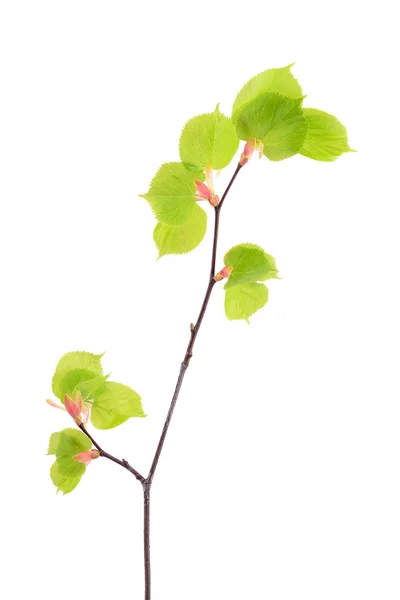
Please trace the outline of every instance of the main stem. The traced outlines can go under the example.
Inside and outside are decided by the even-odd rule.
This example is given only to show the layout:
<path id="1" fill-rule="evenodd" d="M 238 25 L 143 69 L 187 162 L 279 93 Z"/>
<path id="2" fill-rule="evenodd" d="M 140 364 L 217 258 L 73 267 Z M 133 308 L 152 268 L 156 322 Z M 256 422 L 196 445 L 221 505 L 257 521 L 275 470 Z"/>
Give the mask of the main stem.
<path id="1" fill-rule="evenodd" d="M 189 366 L 193 353 L 193 348 L 208 305 L 215 282 L 214 278 L 216 266 L 220 217 L 221 209 L 226 197 L 242 166 L 239 163 L 218 205 L 214 208 L 214 230 L 210 271 L 208 284 L 198 318 L 195 324 L 191 324 L 190 339 L 180 369 L 173 396 L 153 460 L 147 479 L 142 481 L 144 496 L 144 555 L 145 577 L 145 600 L 151 600 L 151 573 L 150 550 L 150 495 L 152 482 L 159 460 L 174 411 L 180 392 L 185 374 Z"/>

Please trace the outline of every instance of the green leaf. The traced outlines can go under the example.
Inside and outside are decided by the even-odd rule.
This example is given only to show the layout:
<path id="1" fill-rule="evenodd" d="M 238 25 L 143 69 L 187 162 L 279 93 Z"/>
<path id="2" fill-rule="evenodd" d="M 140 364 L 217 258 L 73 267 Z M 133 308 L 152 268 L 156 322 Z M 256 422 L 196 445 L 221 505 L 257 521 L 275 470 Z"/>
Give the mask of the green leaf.
<path id="1" fill-rule="evenodd" d="M 207 216 L 204 210 L 196 205 L 192 218 L 185 224 L 179 227 L 173 227 L 160 223 L 157 224 L 154 230 L 153 237 L 159 252 L 159 258 L 165 255 L 172 254 L 182 254 L 190 252 L 198 246 L 204 237 L 207 226 Z"/>
<path id="2" fill-rule="evenodd" d="M 57 447 L 55 451 L 58 466 L 58 470 L 60 474 L 68 478 L 73 478 L 80 477 L 84 474 L 86 467 L 84 464 L 74 460 L 73 456 L 79 453 L 90 450 L 92 447 L 92 442 L 84 433 L 79 430 L 71 428 L 61 430 Z"/>
<path id="3" fill-rule="evenodd" d="M 99 429 L 109 429 L 117 426 L 123 423 L 132 417 L 142 417 L 146 416 L 143 410 L 140 396 L 133 390 L 127 386 L 116 382 L 105 382 L 104 389 L 101 394 L 97 395 L 92 406 L 91 415 L 92 424 Z"/>
<path id="4" fill-rule="evenodd" d="M 140 196 L 147 200 L 151 207 L 157 219 L 162 223 L 172 226 L 180 226 L 186 223 L 192 218 L 196 208 L 194 178 L 204 180 L 204 173 L 193 173 L 186 170 L 182 163 L 174 162 L 163 164 L 151 182 L 150 188 L 147 194 Z"/>
<path id="5" fill-rule="evenodd" d="M 181 134 L 179 146 L 180 157 L 186 168 L 192 169 L 204 170 L 207 166 L 211 166 L 215 171 L 225 167 L 230 163 L 238 148 L 239 144 L 239 140 L 230 118 L 222 114 L 219 109 L 218 104 L 214 112 L 201 115 L 193 118 L 187 122 Z"/>
<path id="6" fill-rule="evenodd" d="M 86 467 L 83 463 L 76 461 L 70 456 L 63 456 L 57 459 L 58 470 L 60 474 L 66 477 L 71 478 L 81 477 L 86 471 Z"/>
<path id="7" fill-rule="evenodd" d="M 240 113 L 236 125 L 239 138 L 246 141 L 254 137 L 262 140 L 264 147 L 264 155 L 272 161 L 278 161 L 292 156 L 298 152 L 304 143 L 307 131 L 307 123 L 302 113 L 301 104 L 302 100 L 288 98 L 272 92 L 267 92 L 246 105 Z"/>
<path id="8" fill-rule="evenodd" d="M 73 477 L 69 478 L 59 472 L 59 466 L 57 460 L 52 466 L 50 470 L 50 476 L 54 485 L 57 487 L 57 492 L 60 491 L 64 494 L 70 493 L 78 484 L 80 482 L 81 476 Z"/>
<path id="9" fill-rule="evenodd" d="M 344 153 L 353 151 L 348 144 L 347 131 L 343 124 L 334 116 L 318 109 L 308 108 L 304 108 L 303 113 L 308 125 L 308 132 L 304 143 L 300 151 L 302 155 L 315 160 L 324 161 L 334 161 L 339 156 Z"/>
<path id="10" fill-rule="evenodd" d="M 225 298 L 225 311 L 226 315 L 229 320 L 244 320 L 249 324 L 249 317 L 264 306 L 267 302 L 268 298 L 268 289 L 263 283 L 253 283 L 255 282 L 238 285 L 227 290 Z"/>
<path id="11" fill-rule="evenodd" d="M 50 437 L 47 455 L 57 454 L 56 453 L 56 452 L 59 442 L 61 434 L 61 432 L 53 432 Z"/>
<path id="12" fill-rule="evenodd" d="M 65 456 L 73 457 L 76 454 L 90 450 L 92 447 L 92 442 L 83 432 L 78 429 L 70 428 L 66 428 L 60 432 L 57 446 L 55 454 L 59 458 Z"/>
<path id="13" fill-rule="evenodd" d="M 101 358 L 104 354 L 97 355 L 82 351 L 74 351 L 66 354 L 61 358 L 57 365 L 52 381 L 52 388 L 53 392 L 62 402 L 65 394 L 71 395 L 78 384 L 82 382 L 102 374 Z"/>
<path id="14" fill-rule="evenodd" d="M 227 252 L 224 258 L 224 262 L 226 266 L 233 266 L 233 270 L 225 285 L 225 289 L 231 288 L 240 284 L 258 281 L 263 281 L 273 278 L 278 278 L 278 271 L 276 267 L 275 259 L 270 255 L 265 253 L 264 249 L 254 244 L 246 243 L 235 246 Z"/>
<path id="15" fill-rule="evenodd" d="M 97 393 L 100 393 L 109 375 L 104 376 L 101 375 L 85 381 L 83 381 L 77 384 L 76 389 L 81 393 L 83 401 L 91 400 L 95 397 Z"/>
<path id="16" fill-rule="evenodd" d="M 237 96 L 233 105 L 232 114 L 232 122 L 236 123 L 242 111 L 246 105 L 254 100 L 259 96 L 267 92 L 272 92 L 294 99 L 301 99 L 303 96 L 301 88 L 297 80 L 295 79 L 290 70 L 294 63 L 285 67 L 273 69 L 269 69 L 255 76 L 248 81 L 240 91 Z"/>
<path id="17" fill-rule="evenodd" d="M 227 252 L 224 258 L 225 265 L 234 267 L 224 287 L 226 291 L 225 300 L 225 310 L 228 320 L 248 320 L 250 316 L 265 305 L 268 299 L 268 289 L 265 285 L 257 282 L 279 277 L 274 257 L 265 253 L 262 248 L 254 244 L 246 243 L 235 246 Z"/>

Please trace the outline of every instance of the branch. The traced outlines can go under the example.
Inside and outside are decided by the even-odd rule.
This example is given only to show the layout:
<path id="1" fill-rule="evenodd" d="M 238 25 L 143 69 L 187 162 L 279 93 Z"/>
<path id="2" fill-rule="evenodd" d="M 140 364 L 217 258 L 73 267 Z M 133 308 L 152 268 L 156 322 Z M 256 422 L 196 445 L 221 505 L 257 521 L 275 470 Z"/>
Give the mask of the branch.
<path id="1" fill-rule="evenodd" d="M 150 470 L 146 481 L 150 486 L 157 466 L 172 417 L 179 395 L 185 374 L 193 354 L 193 347 L 206 311 L 215 282 L 214 278 L 215 272 L 218 243 L 220 214 L 222 206 L 229 191 L 238 174 L 242 167 L 239 163 L 219 203 L 214 210 L 215 219 L 210 273 L 209 280 L 202 305 L 195 325 L 191 325 L 191 334 L 190 338 L 183 361 L 181 365 L 177 381 L 171 403 L 161 435 Z"/>
<path id="2" fill-rule="evenodd" d="M 88 438 L 89 438 L 100 453 L 100 456 L 104 457 L 123 467 L 132 473 L 142 484 L 145 482 L 145 478 L 137 471 L 124 459 L 121 460 L 104 451 L 99 445 L 93 438 L 86 429 L 84 424 L 82 423 L 78 426 Z"/>

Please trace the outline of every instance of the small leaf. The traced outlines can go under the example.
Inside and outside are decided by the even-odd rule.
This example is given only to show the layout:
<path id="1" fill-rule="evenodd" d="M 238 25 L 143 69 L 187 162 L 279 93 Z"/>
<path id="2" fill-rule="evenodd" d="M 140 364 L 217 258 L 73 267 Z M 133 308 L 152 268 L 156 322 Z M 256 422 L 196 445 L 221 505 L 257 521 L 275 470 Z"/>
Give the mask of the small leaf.
<path id="1" fill-rule="evenodd" d="M 275 259 L 270 255 L 266 254 L 262 248 L 254 244 L 245 243 L 236 246 L 226 253 L 224 260 L 225 265 L 233 266 L 233 270 L 225 286 L 225 290 L 231 288 L 240 284 L 258 281 L 263 281 L 273 278 L 278 278 L 278 271 L 276 267 Z"/>
<path id="2" fill-rule="evenodd" d="M 77 384 L 76 389 L 81 393 L 83 401 L 85 401 L 93 399 L 97 393 L 100 393 L 103 387 L 109 376 L 109 375 L 104 376 L 100 375 L 98 376 L 81 382 Z"/>
<path id="3" fill-rule="evenodd" d="M 225 298 L 225 311 L 226 315 L 229 320 L 244 320 L 249 324 L 249 317 L 264 306 L 267 302 L 268 298 L 268 289 L 263 283 L 253 283 L 255 282 L 238 285 L 227 290 Z"/>
<path id="4" fill-rule="evenodd" d="M 234 246 L 224 257 L 225 265 L 234 267 L 224 287 L 226 291 L 225 300 L 225 310 L 228 320 L 248 320 L 250 316 L 265 305 L 268 299 L 268 289 L 265 285 L 257 282 L 279 277 L 274 258 L 257 245 L 247 243 Z"/>
<path id="5" fill-rule="evenodd" d="M 240 113 L 236 125 L 239 138 L 246 141 L 254 137 L 261 140 L 264 145 L 263 154 L 273 161 L 278 161 L 292 156 L 298 152 L 304 143 L 307 131 L 307 123 L 302 113 L 301 104 L 302 100 L 288 98 L 272 92 L 267 92 L 246 105 Z"/>
<path id="6" fill-rule="evenodd" d="M 297 80 L 295 79 L 290 70 L 294 63 L 285 67 L 273 69 L 269 69 L 251 78 L 243 87 L 238 94 L 235 100 L 232 111 L 232 121 L 236 123 L 243 108 L 250 102 L 254 100 L 259 96 L 267 92 L 272 92 L 294 99 L 301 99 L 303 96 L 301 88 Z"/>
<path id="7" fill-rule="evenodd" d="M 162 223 L 172 226 L 180 226 L 186 223 L 192 218 L 196 208 L 194 179 L 197 178 L 203 180 L 205 175 L 201 173 L 193 173 L 186 170 L 182 163 L 174 162 L 163 164 L 153 179 L 151 183 L 149 191 L 141 197 L 146 199 L 150 205 L 157 219 Z"/>
<path id="8" fill-rule="evenodd" d="M 63 475 L 59 472 L 59 466 L 57 460 L 52 466 L 50 470 L 50 476 L 54 485 L 57 487 L 57 492 L 60 491 L 64 494 L 70 493 L 78 484 L 80 482 L 81 476 L 74 477 L 70 478 Z"/>
<path id="9" fill-rule="evenodd" d="M 85 465 L 73 460 L 73 456 L 81 452 L 86 451 L 92 448 L 92 442 L 84 433 L 76 429 L 68 428 L 61 431 L 60 434 L 58 444 L 55 452 L 57 460 L 59 474 L 69 478 L 81 477 L 84 473 L 86 469 Z"/>
<path id="10" fill-rule="evenodd" d="M 56 453 L 57 458 L 64 456 L 69 456 L 71 457 L 78 453 L 92 449 L 92 442 L 83 432 L 78 429 L 71 428 L 67 428 L 58 433 L 59 435 Z"/>
<path id="11" fill-rule="evenodd" d="M 104 354 L 97 355 L 82 351 L 74 351 L 66 354 L 61 358 L 57 365 L 52 381 L 52 388 L 53 392 L 62 402 L 65 394 L 71 395 L 78 384 L 82 382 L 102 374 L 101 358 Z"/>
<path id="12" fill-rule="evenodd" d="M 159 258 L 165 255 L 172 254 L 184 254 L 189 252 L 196 248 L 203 239 L 206 232 L 207 224 L 207 216 L 204 210 L 196 205 L 192 218 L 186 223 L 179 227 L 172 227 L 159 222 L 154 229 L 153 237 L 156 245 L 159 251 Z"/>
<path id="13" fill-rule="evenodd" d="M 105 382 L 104 389 L 101 394 L 97 395 L 92 406 L 91 417 L 92 424 L 99 429 L 109 429 L 117 426 L 123 423 L 132 417 L 142 417 L 146 416 L 143 410 L 140 396 L 133 390 L 127 386 L 116 382 Z"/>
<path id="14" fill-rule="evenodd" d="M 61 434 L 61 432 L 53 432 L 50 437 L 47 455 L 57 454 L 56 453 L 56 452 L 59 442 Z"/>
<path id="15" fill-rule="evenodd" d="M 86 471 L 86 466 L 82 463 L 75 461 L 72 457 L 68 456 L 63 456 L 57 459 L 58 470 L 60 474 L 66 477 L 71 478 L 81 477 Z"/>
<path id="16" fill-rule="evenodd" d="M 348 144 L 347 132 L 345 127 L 336 117 L 321 110 L 310 108 L 304 108 L 303 113 L 308 125 L 308 132 L 304 143 L 299 152 L 304 156 L 315 160 L 324 161 L 333 161 L 343 153 L 353 151 Z"/>
<path id="17" fill-rule="evenodd" d="M 222 114 L 219 109 L 218 104 L 214 112 L 201 115 L 193 118 L 187 122 L 182 132 L 179 145 L 180 157 L 186 168 L 203 170 L 210 165 L 215 171 L 226 167 L 231 161 L 237 150 L 239 145 L 239 141 L 230 118 Z"/>

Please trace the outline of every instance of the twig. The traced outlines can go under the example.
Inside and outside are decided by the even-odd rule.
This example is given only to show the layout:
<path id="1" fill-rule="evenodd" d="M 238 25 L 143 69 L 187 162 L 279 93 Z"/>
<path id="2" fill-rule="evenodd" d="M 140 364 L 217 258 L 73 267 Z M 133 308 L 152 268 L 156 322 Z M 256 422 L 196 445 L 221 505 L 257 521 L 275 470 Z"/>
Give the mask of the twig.
<path id="1" fill-rule="evenodd" d="M 137 471 L 124 459 L 121 460 L 106 452 L 105 452 L 93 438 L 86 429 L 83 423 L 78 426 L 92 442 L 97 449 L 100 453 L 100 456 L 104 457 L 118 464 L 126 469 L 132 473 L 142 484 L 145 482 L 145 478 Z"/>

